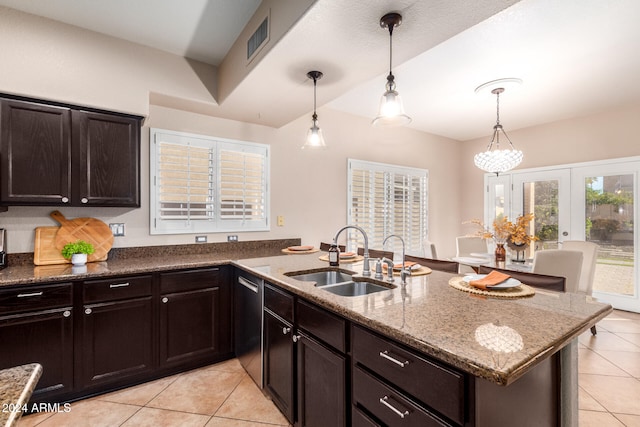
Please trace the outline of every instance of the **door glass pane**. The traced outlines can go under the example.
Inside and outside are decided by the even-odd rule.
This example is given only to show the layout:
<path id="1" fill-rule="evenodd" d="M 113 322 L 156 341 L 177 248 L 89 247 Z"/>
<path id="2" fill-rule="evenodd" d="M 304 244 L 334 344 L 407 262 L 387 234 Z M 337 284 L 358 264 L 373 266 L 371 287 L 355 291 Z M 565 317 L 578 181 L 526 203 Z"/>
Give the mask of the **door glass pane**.
<path id="1" fill-rule="evenodd" d="M 586 208 L 585 217 L 585 235 L 587 241 L 592 241 L 600 246 L 598 252 L 593 289 L 597 291 L 630 296 L 635 295 L 634 277 L 634 177 L 631 173 L 626 175 L 592 176 L 585 179 Z"/>
<path id="2" fill-rule="evenodd" d="M 496 184 L 494 187 L 495 196 L 494 203 L 494 212 L 492 216 L 494 218 L 498 218 L 506 214 L 505 209 L 505 184 Z"/>
<path id="3" fill-rule="evenodd" d="M 559 207 L 558 203 L 559 197 L 559 180 L 550 180 L 544 181 L 527 182 L 523 183 L 523 210 L 522 214 L 530 213 L 534 213 L 534 220 L 531 224 L 530 234 L 534 234 L 539 239 L 536 243 L 534 248 L 530 248 L 528 256 L 533 256 L 533 250 L 550 249 L 558 249 L 558 241 Z"/>

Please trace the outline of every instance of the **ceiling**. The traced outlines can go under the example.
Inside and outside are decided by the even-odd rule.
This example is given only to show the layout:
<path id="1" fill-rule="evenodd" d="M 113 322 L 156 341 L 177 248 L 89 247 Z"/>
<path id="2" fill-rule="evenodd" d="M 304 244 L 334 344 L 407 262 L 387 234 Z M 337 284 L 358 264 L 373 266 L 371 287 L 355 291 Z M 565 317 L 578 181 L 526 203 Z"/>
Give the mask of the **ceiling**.
<path id="1" fill-rule="evenodd" d="M 407 113 L 413 120 L 409 127 L 462 141 L 489 135 L 495 120 L 495 96 L 486 91 L 476 94 L 474 89 L 482 83 L 501 78 L 521 78 L 524 84 L 508 88 L 500 98 L 501 122 L 508 131 L 609 109 L 640 100 L 640 56 L 637 52 L 640 47 L 640 2 L 635 0 L 371 0 L 364 1 L 318 0 L 271 50 L 229 96 L 220 102 L 219 113 L 225 117 L 279 127 L 312 111 L 312 82 L 305 77 L 310 69 L 322 70 L 326 74 L 318 83 L 318 104 L 369 118 L 374 118 L 388 73 L 389 35 L 377 22 L 388 11 L 399 11 L 403 16 L 403 24 L 393 31 L 393 73 Z M 107 2 L 80 0 L 0 0 L 2 5 L 132 41 L 218 66 L 260 3 L 260 0 L 190 0 L 188 4 L 171 0 L 111 0 Z M 273 99 L 278 99 L 278 109 L 273 108 Z"/>

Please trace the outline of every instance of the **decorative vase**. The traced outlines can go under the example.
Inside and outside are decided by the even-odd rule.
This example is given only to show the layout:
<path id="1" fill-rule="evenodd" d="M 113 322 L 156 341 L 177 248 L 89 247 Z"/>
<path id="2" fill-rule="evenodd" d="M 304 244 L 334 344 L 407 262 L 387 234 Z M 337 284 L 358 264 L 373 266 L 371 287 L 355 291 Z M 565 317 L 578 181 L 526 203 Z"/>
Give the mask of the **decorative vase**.
<path id="1" fill-rule="evenodd" d="M 79 253 L 77 254 L 73 254 L 71 258 L 71 261 L 73 265 L 85 265 L 87 261 L 87 254 Z"/>
<path id="2" fill-rule="evenodd" d="M 506 250 L 504 246 L 504 243 L 498 243 L 496 244 L 495 255 L 495 263 L 507 261 L 506 260 Z"/>
<path id="3" fill-rule="evenodd" d="M 523 263 L 526 261 L 525 258 L 525 252 L 528 247 L 528 244 L 514 244 L 512 243 L 508 245 L 514 252 L 515 250 L 515 258 L 511 258 L 512 263 L 513 262 L 519 263 Z"/>

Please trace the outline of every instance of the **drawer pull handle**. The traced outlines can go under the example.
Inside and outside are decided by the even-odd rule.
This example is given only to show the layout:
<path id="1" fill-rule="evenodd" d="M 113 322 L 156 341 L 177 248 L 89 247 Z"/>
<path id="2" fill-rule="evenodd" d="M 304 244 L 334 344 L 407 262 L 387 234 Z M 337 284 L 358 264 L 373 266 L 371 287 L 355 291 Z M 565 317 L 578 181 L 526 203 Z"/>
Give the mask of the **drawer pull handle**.
<path id="1" fill-rule="evenodd" d="M 287 327 L 283 327 L 282 330 L 283 335 L 285 335 L 291 331 L 291 328 Z"/>
<path id="2" fill-rule="evenodd" d="M 400 361 L 389 355 L 389 353 L 386 349 L 385 351 L 379 353 L 380 357 L 382 357 L 394 363 L 403 368 L 410 363 L 408 360 L 403 361 L 405 362 Z"/>
<path id="3" fill-rule="evenodd" d="M 389 397 L 385 395 L 385 396 L 379 399 L 379 402 L 391 410 L 401 418 L 403 418 L 403 419 L 410 414 L 408 410 L 402 411 L 398 409 L 392 405 L 388 402 L 389 398 Z"/>
<path id="4" fill-rule="evenodd" d="M 17 297 L 20 298 L 32 297 L 41 296 L 43 295 L 43 291 L 39 291 L 39 292 L 26 293 L 22 294 L 18 294 Z"/>
<path id="5" fill-rule="evenodd" d="M 114 284 L 110 284 L 110 288 L 115 288 L 126 287 L 130 285 L 128 282 L 126 283 Z"/>

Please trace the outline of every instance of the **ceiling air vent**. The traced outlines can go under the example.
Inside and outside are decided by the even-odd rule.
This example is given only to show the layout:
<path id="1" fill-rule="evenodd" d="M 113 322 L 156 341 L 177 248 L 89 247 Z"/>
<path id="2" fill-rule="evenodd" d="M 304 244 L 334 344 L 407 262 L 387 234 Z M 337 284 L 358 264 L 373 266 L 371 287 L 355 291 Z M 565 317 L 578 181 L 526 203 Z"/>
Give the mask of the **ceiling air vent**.
<path id="1" fill-rule="evenodd" d="M 255 32 L 250 36 L 247 42 L 247 60 L 251 59 L 252 57 L 264 43 L 268 38 L 269 34 L 268 21 L 268 15 L 259 26 Z"/>

